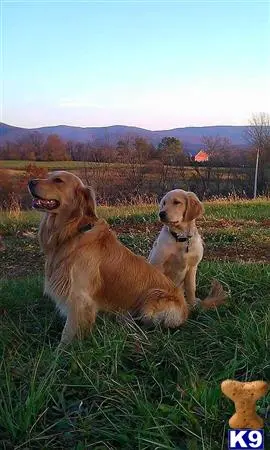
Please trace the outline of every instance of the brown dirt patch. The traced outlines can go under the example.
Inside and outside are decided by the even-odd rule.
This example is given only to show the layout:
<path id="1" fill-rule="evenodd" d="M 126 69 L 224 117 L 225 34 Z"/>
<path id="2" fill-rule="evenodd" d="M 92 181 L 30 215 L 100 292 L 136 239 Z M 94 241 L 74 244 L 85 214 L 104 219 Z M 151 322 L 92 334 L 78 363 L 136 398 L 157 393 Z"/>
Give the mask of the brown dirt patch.
<path id="1" fill-rule="evenodd" d="M 0 253 L 0 277 L 14 278 L 30 276 L 43 271 L 44 261 L 43 255 L 40 251 L 36 233 L 30 232 L 20 232 L 13 236 L 7 236 L 1 240 Z M 225 243 L 222 242 L 213 244 L 208 239 L 207 235 L 212 236 L 216 230 L 234 226 L 240 229 L 244 226 L 248 228 L 247 221 L 234 221 L 215 220 L 211 221 L 200 221 L 199 226 L 205 235 L 205 248 L 204 259 L 209 260 L 238 261 L 264 263 L 269 263 L 270 245 L 264 242 L 258 243 L 252 241 L 250 238 L 248 242 L 241 240 L 241 232 L 237 242 Z M 129 235 L 131 244 L 134 235 L 137 238 L 141 234 L 143 240 L 147 236 L 149 242 L 152 242 L 158 234 L 162 226 L 159 222 L 154 223 L 147 223 L 125 224 L 110 226 L 119 235 Z M 270 224 L 270 220 L 265 220 L 256 225 L 259 227 L 263 226 L 268 228 Z M 254 226 L 253 221 L 249 221 L 250 225 Z"/>
<path id="2" fill-rule="evenodd" d="M 270 228 L 270 219 L 265 219 L 259 222 L 252 220 L 239 220 L 217 219 L 208 220 L 206 219 L 200 219 L 196 222 L 198 227 L 202 233 L 211 229 L 222 229 L 230 227 L 234 227 L 239 229 L 244 228 L 255 227 L 266 228 Z M 143 223 L 114 225 L 111 228 L 115 230 L 115 232 L 119 234 L 123 233 L 150 232 L 158 232 L 162 229 L 162 225 L 159 221 L 152 223 Z"/>
<path id="3" fill-rule="evenodd" d="M 44 259 L 42 254 L 40 251 L 38 242 L 36 238 L 30 238 L 22 236 L 18 236 L 16 237 L 9 237 L 4 240 L 5 249 L 0 252 L 0 277 L 14 278 L 30 276 L 42 271 L 44 266 Z"/>
<path id="4" fill-rule="evenodd" d="M 265 245 L 255 246 L 248 248 L 244 245 L 238 245 L 232 244 L 232 247 L 224 247 L 220 246 L 219 248 L 211 249 L 206 246 L 204 253 L 204 258 L 207 260 L 212 260 L 233 261 L 238 262 L 242 261 L 244 262 L 265 263 L 269 263 L 270 246 Z"/>

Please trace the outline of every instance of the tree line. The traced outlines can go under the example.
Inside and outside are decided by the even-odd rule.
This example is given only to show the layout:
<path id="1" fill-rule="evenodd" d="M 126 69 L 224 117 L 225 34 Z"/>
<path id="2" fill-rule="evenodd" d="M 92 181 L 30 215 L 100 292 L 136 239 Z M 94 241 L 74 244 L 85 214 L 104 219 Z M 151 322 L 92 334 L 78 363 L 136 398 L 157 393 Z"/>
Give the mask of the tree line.
<path id="1" fill-rule="evenodd" d="M 65 161 L 70 160 L 79 161 L 119 163 L 126 163 L 130 164 L 135 163 L 141 164 L 153 160 L 160 161 L 165 164 L 177 166 L 188 165 L 194 161 L 194 156 L 191 155 L 180 140 L 174 137 L 164 137 L 159 144 L 155 146 L 145 138 L 129 136 L 119 140 L 115 145 L 103 143 L 103 144 L 87 142 L 86 143 L 71 141 L 65 141 L 55 134 L 44 137 L 40 132 L 32 132 L 14 142 L 7 142 L 0 146 L 0 159 L 5 160 L 50 161 Z M 208 164 L 223 166 L 233 165 L 247 166 L 251 164 L 253 159 L 250 148 L 240 149 L 232 145 L 229 139 L 223 138 L 218 136 L 214 137 L 203 137 L 201 139 L 201 148 L 208 154 L 209 158 Z"/>
<path id="2" fill-rule="evenodd" d="M 55 135 L 45 138 L 39 135 L 33 134 L 14 144 L 8 143 L 2 146 L 0 159 L 6 159 L 12 156 L 17 159 L 27 159 L 27 155 L 32 157 L 26 165 L 24 172 L 15 176 L 7 170 L 0 171 L 0 203 L 9 210 L 18 204 L 29 207 L 29 198 L 26 187 L 29 178 L 37 178 L 46 176 L 47 171 L 46 167 L 40 167 L 34 162 L 40 160 L 82 160 L 86 162 L 77 169 L 85 183 L 93 186 L 98 194 L 99 204 L 115 204 L 119 202 L 133 202 L 139 199 L 160 198 L 166 191 L 179 187 L 196 192 L 201 199 L 232 195 L 251 198 L 253 194 L 255 174 L 255 164 L 258 159 L 258 174 L 257 193 L 263 195 L 270 195 L 270 134 L 269 117 L 266 113 L 252 117 L 252 125 L 248 128 L 246 137 L 247 149 L 236 149 L 229 140 L 218 136 L 214 137 L 202 137 L 202 148 L 208 153 L 209 161 L 201 164 L 195 162 L 185 150 L 183 143 L 173 137 L 165 137 L 156 147 L 143 138 L 129 136 L 120 140 L 114 145 L 106 145 L 72 142 L 65 142 Z M 117 164 L 88 164 L 88 162 L 114 162 Z"/>
<path id="3" fill-rule="evenodd" d="M 54 161 L 74 160 L 100 162 L 122 162 L 127 163 L 136 161 L 141 162 L 152 160 L 160 160 L 169 165 L 181 165 L 193 159 L 188 150 L 180 140 L 174 137 L 164 137 L 156 147 L 145 138 L 130 135 L 120 140 L 115 144 L 110 143 L 109 135 L 104 143 L 99 141 L 82 143 L 70 140 L 66 141 L 56 134 L 45 136 L 39 132 L 29 132 L 14 142 L 8 141 L 0 146 L 0 159 L 5 160 Z M 209 137 L 201 136 L 201 149 L 207 153 L 210 161 L 224 165 L 247 165 L 254 159 L 253 154 L 259 150 L 261 158 L 265 163 L 269 163 L 270 143 L 270 115 L 266 113 L 260 113 L 252 116 L 249 127 L 243 137 L 246 142 L 246 148 L 240 148 L 233 145 L 230 139 L 219 136 Z"/>

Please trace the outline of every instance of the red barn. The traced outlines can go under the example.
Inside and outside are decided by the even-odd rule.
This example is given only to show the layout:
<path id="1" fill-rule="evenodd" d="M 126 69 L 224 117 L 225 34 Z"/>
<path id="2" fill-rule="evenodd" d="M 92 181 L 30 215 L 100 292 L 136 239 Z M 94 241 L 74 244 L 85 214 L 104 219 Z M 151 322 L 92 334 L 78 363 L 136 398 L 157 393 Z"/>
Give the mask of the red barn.
<path id="1" fill-rule="evenodd" d="M 205 151 L 201 150 L 195 155 L 194 160 L 197 162 L 205 162 L 209 160 L 209 156 Z"/>

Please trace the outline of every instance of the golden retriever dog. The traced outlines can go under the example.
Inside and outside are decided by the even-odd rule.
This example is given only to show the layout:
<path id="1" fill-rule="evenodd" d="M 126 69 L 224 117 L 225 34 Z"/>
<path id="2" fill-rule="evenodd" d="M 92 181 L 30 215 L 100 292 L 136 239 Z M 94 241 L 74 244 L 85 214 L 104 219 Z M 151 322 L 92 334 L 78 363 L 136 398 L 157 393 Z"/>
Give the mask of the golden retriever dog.
<path id="1" fill-rule="evenodd" d="M 184 289 L 187 302 L 191 306 L 195 306 L 200 300 L 196 298 L 196 276 L 198 265 L 202 259 L 203 255 L 203 242 L 196 226 L 196 219 L 200 217 L 204 211 L 203 205 L 198 198 L 193 192 L 187 192 L 180 189 L 176 189 L 167 193 L 161 200 L 159 210 L 159 215 L 160 221 L 164 224 L 160 233 L 154 244 L 149 256 L 149 262 L 155 266 L 163 273 L 173 281 L 176 286 Z M 225 293 L 220 283 L 214 280 L 209 296 L 200 305 L 204 307 L 209 306 L 216 306 L 225 300 Z"/>
<path id="2" fill-rule="evenodd" d="M 98 311 L 127 312 L 135 313 L 145 322 L 160 323 L 166 327 L 178 327 L 188 318 L 188 307 L 183 294 L 166 276 L 142 257 L 135 255 L 118 240 L 105 221 L 97 217 L 94 192 L 75 175 L 64 171 L 58 171 L 50 174 L 47 179 L 37 179 L 29 181 L 29 189 L 33 197 L 33 207 L 44 213 L 40 223 L 39 236 L 40 244 L 45 256 L 45 293 L 51 297 L 66 320 L 61 339 L 62 344 L 68 344 L 76 335 L 80 337 L 92 328 Z"/>

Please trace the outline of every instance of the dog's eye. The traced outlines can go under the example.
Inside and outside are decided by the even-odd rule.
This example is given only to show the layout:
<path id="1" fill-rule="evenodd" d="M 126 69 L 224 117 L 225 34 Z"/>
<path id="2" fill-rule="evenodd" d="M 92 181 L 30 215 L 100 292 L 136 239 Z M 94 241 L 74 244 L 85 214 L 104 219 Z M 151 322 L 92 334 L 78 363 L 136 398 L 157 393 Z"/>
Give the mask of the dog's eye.
<path id="1" fill-rule="evenodd" d="M 174 200 L 173 204 L 177 205 L 182 203 L 180 202 L 182 201 L 175 200 Z"/>
<path id="2" fill-rule="evenodd" d="M 63 183 L 63 180 L 62 179 L 57 177 L 58 178 L 54 178 L 54 182 L 59 183 Z"/>

